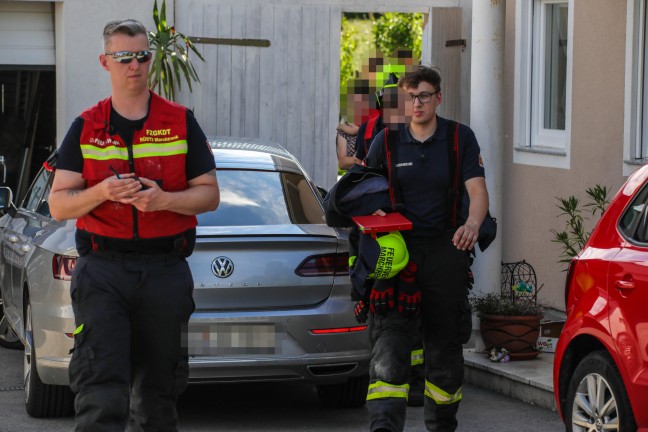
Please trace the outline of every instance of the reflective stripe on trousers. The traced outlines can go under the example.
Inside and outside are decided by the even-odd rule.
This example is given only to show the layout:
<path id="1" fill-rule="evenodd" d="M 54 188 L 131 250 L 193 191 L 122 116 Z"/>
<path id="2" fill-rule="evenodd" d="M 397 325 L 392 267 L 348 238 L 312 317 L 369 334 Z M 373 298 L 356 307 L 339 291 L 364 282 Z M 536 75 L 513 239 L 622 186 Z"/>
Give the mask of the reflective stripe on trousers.
<path id="1" fill-rule="evenodd" d="M 413 350 L 411 353 L 411 365 L 414 366 L 419 365 L 424 363 L 424 351 L 423 349 L 419 349 L 417 350 Z"/>
<path id="2" fill-rule="evenodd" d="M 426 380 L 425 383 L 425 395 L 433 400 L 440 405 L 444 405 L 451 404 L 459 402 L 462 398 L 462 389 L 460 388 L 453 394 L 448 393 Z"/>
<path id="3" fill-rule="evenodd" d="M 404 398 L 407 400 L 409 389 L 409 384 L 397 385 L 388 383 L 381 381 L 377 381 L 370 384 L 368 388 L 367 400 L 383 399 L 390 398 Z"/>

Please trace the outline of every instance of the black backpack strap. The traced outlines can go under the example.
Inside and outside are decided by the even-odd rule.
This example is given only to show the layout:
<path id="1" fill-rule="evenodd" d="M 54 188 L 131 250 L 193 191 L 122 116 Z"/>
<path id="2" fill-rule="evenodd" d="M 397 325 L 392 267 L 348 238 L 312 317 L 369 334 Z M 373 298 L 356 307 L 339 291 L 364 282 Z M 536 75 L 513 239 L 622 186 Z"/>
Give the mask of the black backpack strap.
<path id="1" fill-rule="evenodd" d="M 385 127 L 384 132 L 385 153 L 388 170 L 388 175 L 390 198 L 393 211 L 402 211 L 404 208 L 402 201 L 401 192 L 398 186 L 395 168 L 398 158 L 397 160 L 398 143 L 400 135 L 398 131 L 391 131 Z"/>
<path id="2" fill-rule="evenodd" d="M 462 162 L 460 155 L 462 155 L 462 149 L 460 152 L 459 133 L 459 123 L 448 119 L 447 124 L 447 136 L 446 140 L 447 144 L 448 164 L 451 183 L 448 190 L 447 209 L 447 224 L 448 228 L 456 229 L 462 223 L 460 213 L 460 207 L 462 203 L 464 187 L 460 185 L 460 177 Z"/>

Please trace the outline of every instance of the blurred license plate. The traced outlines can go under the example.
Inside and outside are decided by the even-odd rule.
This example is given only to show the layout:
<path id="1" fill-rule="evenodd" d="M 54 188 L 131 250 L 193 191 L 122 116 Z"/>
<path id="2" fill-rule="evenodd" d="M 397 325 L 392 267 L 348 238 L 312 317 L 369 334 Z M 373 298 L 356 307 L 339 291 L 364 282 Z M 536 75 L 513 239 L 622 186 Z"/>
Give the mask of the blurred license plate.
<path id="1" fill-rule="evenodd" d="M 216 323 L 214 324 L 190 324 L 186 340 L 189 350 L 189 355 L 225 355 L 258 354 L 275 354 L 276 348 L 276 333 L 275 324 L 262 324 L 240 323 L 235 324 L 225 323 Z"/>

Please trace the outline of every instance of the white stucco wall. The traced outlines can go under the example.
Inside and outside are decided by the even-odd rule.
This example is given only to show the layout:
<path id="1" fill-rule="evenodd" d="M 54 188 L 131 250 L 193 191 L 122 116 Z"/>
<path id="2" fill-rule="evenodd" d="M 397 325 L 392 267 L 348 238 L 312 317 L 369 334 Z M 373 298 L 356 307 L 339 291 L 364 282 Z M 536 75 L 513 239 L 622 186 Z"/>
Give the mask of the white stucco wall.
<path id="1" fill-rule="evenodd" d="M 110 83 L 108 73 L 100 67 L 98 58 L 102 48 L 102 33 L 105 23 L 114 19 L 134 18 L 141 21 L 148 28 L 152 29 L 154 24 L 152 14 L 154 0 L 112 0 L 108 1 L 98 0 L 63 0 L 55 3 L 55 19 L 57 110 L 57 144 L 61 142 L 72 121 L 84 110 L 110 94 Z M 173 16 L 173 2 L 167 2 L 167 16 Z"/>
<path id="2" fill-rule="evenodd" d="M 584 190 L 597 184 L 610 187 L 613 195 L 625 181 L 623 174 L 624 95 L 623 84 L 625 61 L 625 34 L 626 17 L 625 2 L 617 0 L 575 0 L 574 5 L 572 109 L 571 136 L 571 165 L 569 169 L 552 168 L 514 163 L 514 132 L 513 75 L 515 68 L 515 2 L 507 1 L 505 64 L 504 116 L 503 207 L 501 230 L 504 262 L 514 262 L 524 259 L 535 268 L 539 285 L 544 284 L 539 297 L 542 302 L 557 309 L 564 310 L 565 265 L 559 262 L 561 250 L 558 244 L 552 242 L 552 229 L 564 230 L 566 217 L 559 217 L 560 212 L 556 205 L 556 197 L 576 196 L 583 202 L 588 200 Z M 603 94 L 595 90 L 608 81 L 617 85 L 619 90 Z M 590 218 L 585 225 L 587 230 L 592 230 L 594 219 L 585 208 L 584 216 Z"/>

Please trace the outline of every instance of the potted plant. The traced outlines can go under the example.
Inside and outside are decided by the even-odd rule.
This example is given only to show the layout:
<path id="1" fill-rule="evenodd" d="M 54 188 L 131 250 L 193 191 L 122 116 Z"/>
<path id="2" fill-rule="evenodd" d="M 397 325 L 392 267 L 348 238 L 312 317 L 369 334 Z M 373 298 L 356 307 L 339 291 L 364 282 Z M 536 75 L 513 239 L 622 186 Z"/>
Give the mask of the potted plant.
<path id="1" fill-rule="evenodd" d="M 528 300 L 510 297 L 497 292 L 493 292 L 471 297 L 470 301 L 473 312 L 480 318 L 480 330 L 483 341 L 487 350 L 498 349 L 505 349 L 513 360 L 534 358 L 540 353 L 535 347 L 539 334 L 540 322 L 543 317 L 543 307 Z"/>
<path id="2" fill-rule="evenodd" d="M 535 272 L 529 263 L 524 261 L 509 263 L 502 263 L 502 284 L 499 292 L 493 292 L 472 295 L 469 300 L 472 310 L 480 319 L 480 332 L 487 350 L 506 350 L 512 360 L 535 358 L 539 353 L 535 346 L 540 332 L 540 322 L 543 317 L 543 306 L 538 304 L 537 295 L 542 287 L 537 287 Z"/>
<path id="3" fill-rule="evenodd" d="M 540 321 L 543 317 L 542 306 L 514 300 L 499 293 L 490 293 L 478 296 L 470 298 L 471 307 L 479 318 L 479 329 L 485 346 L 488 351 L 492 349 L 506 349 L 512 360 L 518 360 L 536 357 L 540 352 L 536 350 L 535 345 L 540 334 Z"/>

